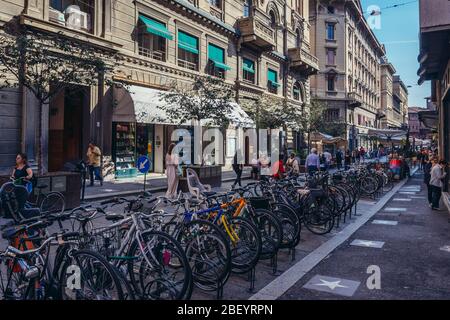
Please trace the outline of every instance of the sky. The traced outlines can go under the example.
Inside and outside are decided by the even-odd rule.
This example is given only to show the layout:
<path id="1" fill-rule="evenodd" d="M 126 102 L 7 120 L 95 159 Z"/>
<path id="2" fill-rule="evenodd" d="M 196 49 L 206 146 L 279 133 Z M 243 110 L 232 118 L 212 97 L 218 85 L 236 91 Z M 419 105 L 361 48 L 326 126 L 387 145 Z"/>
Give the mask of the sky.
<path id="1" fill-rule="evenodd" d="M 418 79 L 417 72 L 419 65 L 417 58 L 419 51 L 419 1 L 393 8 L 385 8 L 398 4 L 408 3 L 415 0 L 361 0 L 363 11 L 367 12 L 368 6 L 377 6 L 381 9 L 380 22 L 380 28 L 373 30 L 380 42 L 385 45 L 388 59 L 394 66 L 406 86 L 412 85 L 408 88 L 409 94 L 409 106 L 426 107 L 426 102 L 424 98 L 430 96 L 430 82 L 427 81 L 419 87 L 417 84 Z M 366 13 L 365 18 L 370 16 Z"/>

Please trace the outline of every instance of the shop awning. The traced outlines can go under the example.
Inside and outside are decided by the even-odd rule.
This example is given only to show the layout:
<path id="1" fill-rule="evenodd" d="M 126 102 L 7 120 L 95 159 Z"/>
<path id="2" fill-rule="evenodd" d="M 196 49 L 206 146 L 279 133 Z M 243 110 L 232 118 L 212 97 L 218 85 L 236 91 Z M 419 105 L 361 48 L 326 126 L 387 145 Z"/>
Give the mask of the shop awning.
<path id="1" fill-rule="evenodd" d="M 172 34 L 167 30 L 166 26 L 162 23 L 142 15 L 139 15 L 139 20 L 143 23 L 145 24 L 147 32 L 163 37 L 167 39 L 172 40 L 173 38 Z"/>
<path id="2" fill-rule="evenodd" d="M 430 129 L 437 129 L 439 120 L 439 115 L 437 111 L 431 110 L 426 110 L 422 111 L 418 112 L 419 119 L 424 125 L 426 127 Z"/>
<path id="3" fill-rule="evenodd" d="M 346 141 L 347 140 L 341 137 L 334 137 L 330 135 L 320 132 L 314 132 L 312 133 L 311 134 L 311 140 L 314 141 L 321 141 L 324 143 L 328 143 L 332 144 L 333 143 L 337 143 L 342 141 Z"/>
<path id="4" fill-rule="evenodd" d="M 161 107 L 167 104 L 162 97 L 166 91 L 138 86 L 130 86 L 128 90 L 124 88 L 115 89 L 114 97 L 116 105 L 113 110 L 113 121 L 118 122 L 134 122 L 160 124 L 173 124 L 177 121 L 171 121 L 168 117 L 166 113 Z M 254 128 L 255 123 L 247 114 L 240 105 L 234 102 L 230 102 L 231 110 L 229 118 L 232 124 L 239 127 Z M 208 119 L 202 120 L 202 125 L 207 125 Z M 189 123 L 184 125 L 191 125 Z"/>
<path id="5" fill-rule="evenodd" d="M 407 132 L 402 130 L 388 129 L 375 129 L 371 128 L 368 130 L 368 134 L 370 137 L 374 137 L 382 139 L 392 139 L 396 138 L 398 139 L 405 138 L 407 133 Z"/>

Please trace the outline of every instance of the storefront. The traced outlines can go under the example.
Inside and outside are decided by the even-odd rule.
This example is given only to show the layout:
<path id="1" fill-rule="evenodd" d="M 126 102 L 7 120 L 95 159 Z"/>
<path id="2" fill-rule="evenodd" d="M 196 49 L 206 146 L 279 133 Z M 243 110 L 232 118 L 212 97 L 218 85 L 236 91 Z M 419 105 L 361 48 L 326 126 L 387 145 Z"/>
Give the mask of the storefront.
<path id="1" fill-rule="evenodd" d="M 189 124 L 183 125 L 175 125 L 168 121 L 166 114 L 160 107 L 165 103 L 161 97 L 164 91 L 140 86 L 130 86 L 127 88 L 115 88 L 113 94 L 114 99 L 112 121 L 112 157 L 116 170 L 115 178 L 130 177 L 135 177 L 139 174 L 136 165 L 136 160 L 143 155 L 148 156 L 151 163 L 149 172 L 163 173 L 165 169 L 164 156 L 172 142 L 183 142 L 182 131 L 178 131 L 178 135 L 174 134 L 175 129 L 182 129 L 186 133 L 193 134 L 193 128 Z M 231 102 L 232 111 L 230 115 L 231 125 L 226 131 L 224 139 L 225 149 L 225 160 L 232 158 L 231 150 L 242 147 L 238 141 L 233 141 L 237 136 L 238 127 L 245 128 L 254 127 L 254 123 L 237 103 Z M 182 164 L 193 164 L 193 155 L 180 149 L 180 156 Z M 193 150 L 195 142 L 192 138 L 186 148 Z M 203 147 L 209 144 L 204 142 Z"/>

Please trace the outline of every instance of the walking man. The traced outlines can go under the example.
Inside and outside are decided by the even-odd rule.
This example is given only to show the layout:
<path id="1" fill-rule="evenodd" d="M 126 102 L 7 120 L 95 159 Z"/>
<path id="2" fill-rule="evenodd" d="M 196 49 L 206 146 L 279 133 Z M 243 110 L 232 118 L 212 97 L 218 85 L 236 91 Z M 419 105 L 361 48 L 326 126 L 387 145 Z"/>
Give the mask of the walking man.
<path id="1" fill-rule="evenodd" d="M 236 174 L 236 178 L 232 186 L 232 188 L 233 190 L 238 183 L 240 187 L 242 187 L 241 180 L 241 178 L 243 170 L 243 164 L 240 164 L 238 161 L 238 157 L 237 152 L 236 152 L 234 157 L 232 167 L 234 171 Z"/>
<path id="2" fill-rule="evenodd" d="M 343 158 L 342 153 L 340 149 L 338 149 L 336 153 L 336 159 L 337 169 L 340 170 L 341 170 L 342 166 L 342 162 Z"/>
<path id="3" fill-rule="evenodd" d="M 317 149 L 312 147 L 311 152 L 307 157 L 305 163 L 305 165 L 310 176 L 311 175 L 312 176 L 316 171 L 320 171 L 320 159 L 318 154 L 317 153 Z"/>
<path id="4" fill-rule="evenodd" d="M 432 188 L 430 184 L 431 175 L 431 171 L 432 167 L 436 162 L 437 161 L 433 158 L 430 159 L 430 160 L 425 163 L 422 169 L 423 169 L 424 173 L 424 183 L 426 184 L 427 188 L 427 194 L 428 202 L 431 209 L 432 206 Z"/>
<path id="5" fill-rule="evenodd" d="M 88 147 L 87 155 L 88 159 L 88 165 L 90 177 L 90 186 L 94 186 L 94 177 L 100 181 L 100 185 L 103 186 L 103 178 L 101 172 L 101 153 L 100 148 L 93 143 L 91 142 Z"/>

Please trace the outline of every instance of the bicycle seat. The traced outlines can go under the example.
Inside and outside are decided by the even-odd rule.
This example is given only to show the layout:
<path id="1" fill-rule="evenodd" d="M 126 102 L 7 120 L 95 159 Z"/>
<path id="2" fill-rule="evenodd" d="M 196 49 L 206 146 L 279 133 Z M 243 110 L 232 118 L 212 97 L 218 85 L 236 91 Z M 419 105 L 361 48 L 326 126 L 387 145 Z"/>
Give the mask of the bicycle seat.
<path id="1" fill-rule="evenodd" d="M 48 185 L 44 184 L 36 186 L 37 189 L 42 189 L 40 190 L 48 188 Z"/>
<path id="2" fill-rule="evenodd" d="M 109 221 L 118 221 L 124 219 L 124 215 L 120 214 L 109 213 L 111 214 L 105 214 L 105 219 Z"/>

